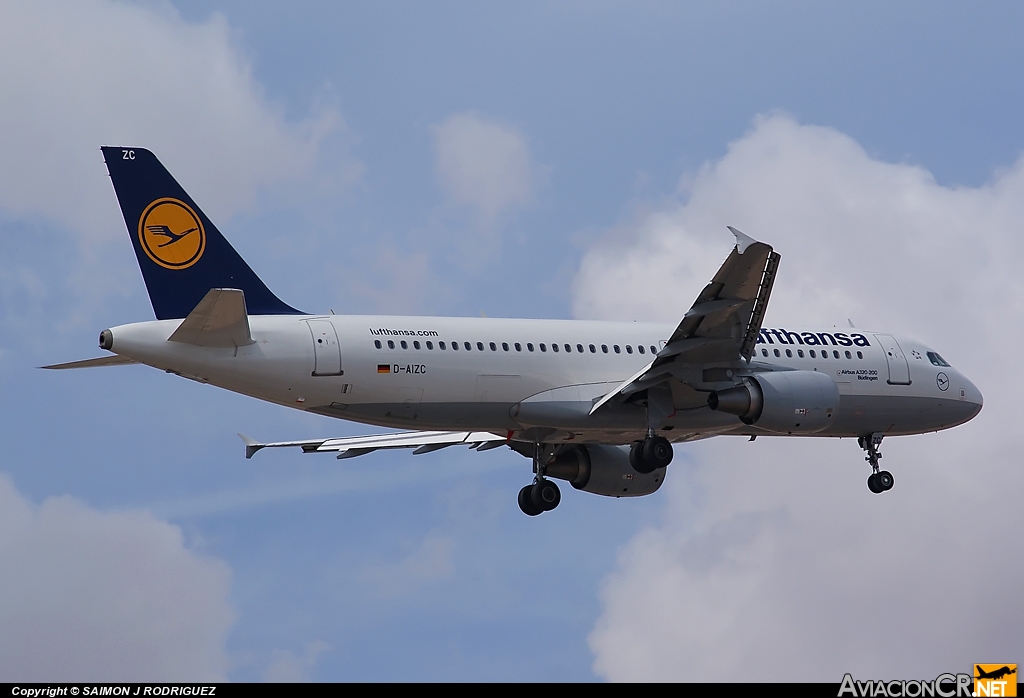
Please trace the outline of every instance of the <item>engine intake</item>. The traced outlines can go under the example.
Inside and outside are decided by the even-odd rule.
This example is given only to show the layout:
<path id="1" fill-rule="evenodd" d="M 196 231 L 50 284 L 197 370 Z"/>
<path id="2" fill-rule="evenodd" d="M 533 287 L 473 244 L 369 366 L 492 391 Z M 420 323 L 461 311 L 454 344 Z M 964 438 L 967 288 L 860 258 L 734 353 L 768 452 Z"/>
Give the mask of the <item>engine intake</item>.
<path id="1" fill-rule="evenodd" d="M 830 425 L 839 402 L 838 390 L 833 380 L 827 374 L 814 371 L 780 371 L 763 373 L 744 378 L 742 384 L 722 391 L 715 391 L 709 394 L 708 404 L 711 409 L 736 415 L 745 423 L 773 432 L 787 434 L 820 432 Z"/>

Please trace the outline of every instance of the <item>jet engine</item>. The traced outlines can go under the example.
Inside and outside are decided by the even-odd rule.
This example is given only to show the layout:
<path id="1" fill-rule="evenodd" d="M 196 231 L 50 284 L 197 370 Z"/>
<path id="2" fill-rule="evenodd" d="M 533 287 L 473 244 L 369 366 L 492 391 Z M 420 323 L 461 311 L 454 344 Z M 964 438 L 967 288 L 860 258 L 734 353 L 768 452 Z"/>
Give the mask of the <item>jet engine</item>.
<path id="1" fill-rule="evenodd" d="M 567 481 L 576 489 L 600 495 L 616 497 L 630 497 L 651 494 L 659 489 L 664 479 L 666 468 L 659 468 L 648 474 L 639 474 L 629 463 L 629 447 L 591 444 L 573 446 L 561 452 L 546 467 L 546 476 Z"/>
<path id="2" fill-rule="evenodd" d="M 831 377 L 824 373 L 813 371 L 781 371 L 760 373 L 744 379 L 742 384 L 725 390 L 711 392 L 708 398 L 708 404 L 711 409 L 737 415 L 744 423 L 757 426 L 768 431 L 782 434 L 813 433 L 822 431 L 830 425 L 839 401 L 838 389 Z"/>

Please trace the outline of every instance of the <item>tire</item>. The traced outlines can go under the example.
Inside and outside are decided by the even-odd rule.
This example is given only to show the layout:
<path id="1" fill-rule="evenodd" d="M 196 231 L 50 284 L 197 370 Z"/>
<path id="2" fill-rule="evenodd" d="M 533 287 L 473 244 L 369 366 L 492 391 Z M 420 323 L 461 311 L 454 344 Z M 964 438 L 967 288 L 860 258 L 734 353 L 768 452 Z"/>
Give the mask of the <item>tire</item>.
<path id="1" fill-rule="evenodd" d="M 879 494 L 884 491 L 879 484 L 878 481 L 877 475 L 873 473 L 873 474 L 868 477 L 867 481 L 867 485 L 870 491 L 875 494 Z"/>
<path id="2" fill-rule="evenodd" d="M 670 464 L 673 458 L 674 454 L 671 444 L 664 437 L 658 436 L 654 436 L 645 441 L 643 447 L 643 458 L 645 462 L 651 469 L 649 472 L 653 472 L 654 469 L 666 467 Z"/>
<path id="3" fill-rule="evenodd" d="M 894 479 L 892 475 L 889 471 L 880 471 L 875 478 L 882 492 L 892 489 L 894 483 Z"/>
<path id="4" fill-rule="evenodd" d="M 643 450 L 644 442 L 637 442 L 630 447 L 629 460 L 632 467 L 637 473 L 644 474 L 652 473 L 655 468 L 650 466 L 644 457 Z"/>
<path id="5" fill-rule="evenodd" d="M 545 479 L 539 481 L 532 486 L 531 500 L 534 507 L 542 511 L 550 511 L 557 507 L 560 502 L 560 490 L 554 482 Z"/>
<path id="6" fill-rule="evenodd" d="M 536 516 L 543 512 L 536 508 L 532 499 L 533 485 L 527 485 L 520 490 L 518 497 L 519 506 L 523 513 L 529 516 Z"/>

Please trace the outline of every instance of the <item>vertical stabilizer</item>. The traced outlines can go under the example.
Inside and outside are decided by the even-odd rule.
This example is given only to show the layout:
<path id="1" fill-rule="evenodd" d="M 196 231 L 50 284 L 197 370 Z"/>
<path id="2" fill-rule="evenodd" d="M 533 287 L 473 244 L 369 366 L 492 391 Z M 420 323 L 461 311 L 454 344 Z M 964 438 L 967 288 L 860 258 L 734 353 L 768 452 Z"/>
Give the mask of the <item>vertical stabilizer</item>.
<path id="1" fill-rule="evenodd" d="M 143 148 L 101 147 L 103 154 L 150 297 L 157 319 L 185 318 L 213 288 L 239 289 L 243 292 L 248 313 L 252 315 L 302 314 L 276 297 L 245 262 L 191 198 L 151 152 Z"/>

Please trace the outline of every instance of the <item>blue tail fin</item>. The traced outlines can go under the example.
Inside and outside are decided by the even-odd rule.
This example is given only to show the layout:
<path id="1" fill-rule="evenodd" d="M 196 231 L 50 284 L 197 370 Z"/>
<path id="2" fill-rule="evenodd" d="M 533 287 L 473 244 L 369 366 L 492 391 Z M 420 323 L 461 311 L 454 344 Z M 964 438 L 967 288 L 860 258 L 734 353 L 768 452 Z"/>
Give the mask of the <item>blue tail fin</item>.
<path id="1" fill-rule="evenodd" d="M 212 288 L 230 288 L 243 290 L 247 310 L 249 315 L 297 314 L 301 312 L 284 303 L 273 294 L 232 247 L 208 218 L 151 152 L 141 148 L 101 147 L 103 154 L 150 297 L 157 319 L 185 318 Z"/>

